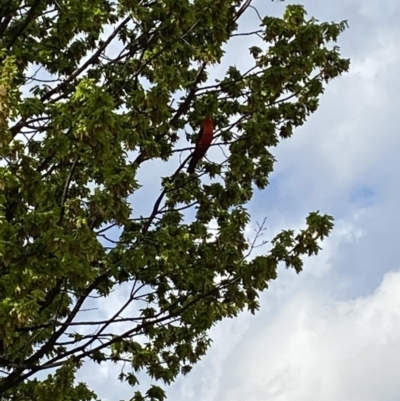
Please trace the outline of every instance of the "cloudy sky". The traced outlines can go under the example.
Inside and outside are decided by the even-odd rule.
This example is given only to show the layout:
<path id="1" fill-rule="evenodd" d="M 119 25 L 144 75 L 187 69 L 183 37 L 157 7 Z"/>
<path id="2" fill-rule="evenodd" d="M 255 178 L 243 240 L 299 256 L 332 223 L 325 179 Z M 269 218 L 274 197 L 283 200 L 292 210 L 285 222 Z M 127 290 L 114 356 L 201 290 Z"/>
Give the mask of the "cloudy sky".
<path id="1" fill-rule="evenodd" d="M 213 345 L 207 354 L 188 376 L 179 378 L 167 391 L 169 401 L 338 401 L 398 401 L 400 396 L 400 285 L 400 215 L 398 211 L 400 200 L 400 76 L 398 72 L 400 64 L 400 3 L 396 0 L 345 0 L 327 1 L 309 0 L 303 2 L 309 14 L 322 21 L 348 20 L 350 27 L 342 36 L 339 43 L 344 56 L 352 59 L 351 71 L 330 84 L 322 100 L 320 109 L 292 138 L 280 144 L 274 153 L 278 160 L 271 184 L 266 191 L 255 195 L 250 208 L 254 223 L 267 217 L 268 237 L 285 228 L 301 228 L 308 212 L 317 210 L 336 216 L 336 226 L 319 256 L 306 260 L 304 272 L 297 276 L 294 271 L 280 270 L 278 278 L 261 297 L 261 310 L 254 316 L 244 312 L 236 319 L 222 322 L 212 330 Z M 88 382 L 104 400 L 112 401 L 132 397 L 132 390 L 115 380 L 120 369 L 111 366 L 100 368 L 86 365 L 78 377 Z M 281 15 L 286 3 L 255 0 L 254 4 L 262 15 Z M 252 38 L 241 38 L 239 43 L 228 45 L 224 67 L 237 63 L 238 45 L 244 49 L 252 45 Z M 242 23 L 240 31 L 254 30 L 258 20 L 254 11 L 249 10 Z M 246 62 L 244 58 L 240 66 L 245 68 Z"/>

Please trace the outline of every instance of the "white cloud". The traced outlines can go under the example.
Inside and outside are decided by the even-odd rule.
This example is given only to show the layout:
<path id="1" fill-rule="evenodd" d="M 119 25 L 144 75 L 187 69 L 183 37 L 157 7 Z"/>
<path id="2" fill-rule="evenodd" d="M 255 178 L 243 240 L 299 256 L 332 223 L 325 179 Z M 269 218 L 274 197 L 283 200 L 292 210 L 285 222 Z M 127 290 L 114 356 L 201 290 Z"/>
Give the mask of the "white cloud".
<path id="1" fill-rule="evenodd" d="M 271 307 L 261 312 L 255 320 L 242 315 L 235 323 L 221 324 L 216 333 L 215 352 L 197 373 L 196 377 L 203 376 L 203 388 L 200 393 L 192 390 L 200 385 L 189 379 L 182 384 L 180 395 L 174 392 L 174 398 L 203 400 L 210 399 L 227 400 L 310 401 L 346 399 L 352 401 L 379 400 L 384 401 L 393 399 L 400 394 L 400 385 L 397 374 L 400 370 L 400 291 L 400 272 L 392 272 L 387 274 L 379 287 L 373 294 L 363 298 L 339 302 L 324 294 L 307 290 L 297 292 L 287 300 L 289 290 L 280 297 L 278 311 L 273 312 L 271 322 Z M 235 333 L 226 329 L 235 329 L 241 338 L 235 338 Z"/>

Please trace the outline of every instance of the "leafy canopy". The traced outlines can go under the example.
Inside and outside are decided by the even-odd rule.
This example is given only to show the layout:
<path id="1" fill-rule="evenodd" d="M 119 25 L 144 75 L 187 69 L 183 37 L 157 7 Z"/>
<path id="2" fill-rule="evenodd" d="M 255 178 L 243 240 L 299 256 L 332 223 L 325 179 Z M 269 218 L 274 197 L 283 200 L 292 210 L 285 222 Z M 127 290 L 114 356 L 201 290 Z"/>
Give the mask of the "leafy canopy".
<path id="1" fill-rule="evenodd" d="M 265 190 L 275 160 L 270 150 L 315 112 L 325 84 L 349 69 L 349 63 L 330 42 L 335 42 L 347 23 L 323 23 L 308 17 L 302 5 L 289 5 L 281 18 L 265 16 L 254 33 L 238 32 L 238 20 L 247 12 L 253 12 L 251 1 L 231 0 L 7 0 L 0 7 L 0 396 L 8 400 L 77 401 L 96 399 L 96 395 L 83 383 L 75 383 L 75 374 L 85 360 L 127 362 L 119 377 L 136 388 L 140 371 L 156 381 L 171 383 L 181 371 L 184 375 L 206 351 L 210 342 L 206 332 L 220 319 L 236 316 L 242 309 L 257 310 L 259 293 L 277 276 L 278 263 L 302 271 L 302 256 L 317 254 L 320 242 L 333 228 L 332 217 L 313 212 L 307 217 L 305 228 L 298 233 L 286 229 L 270 241 L 270 249 L 261 256 L 248 258 L 257 241 L 250 243 L 243 233 L 250 220 L 246 205 L 256 189 Z M 220 160 L 203 160 L 193 177 L 179 166 L 173 176 L 162 177 L 161 192 L 148 216 L 140 216 L 128 197 L 155 180 L 152 160 L 176 160 L 196 139 L 184 136 L 184 130 L 197 131 L 204 116 L 210 113 L 216 125 L 215 142 L 225 150 Z M 246 35 L 256 45 L 237 57 L 252 59 L 253 66 L 246 73 L 231 65 L 219 80 L 209 81 L 208 76 L 224 55 L 224 44 L 235 35 Z M 124 282 L 124 304 L 105 320 L 83 311 L 93 295 L 104 298 Z M 146 391 L 134 393 L 133 400 L 160 400 L 165 397 L 163 389 L 155 384 Z M 215 236 L 210 236 L 209 223 L 216 223 Z M 194 210 L 194 220 L 185 217 L 186 209 Z M 35 374 L 49 369 L 47 379 Z M 145 179 L 138 179 L 141 171 L 146 171 Z"/>

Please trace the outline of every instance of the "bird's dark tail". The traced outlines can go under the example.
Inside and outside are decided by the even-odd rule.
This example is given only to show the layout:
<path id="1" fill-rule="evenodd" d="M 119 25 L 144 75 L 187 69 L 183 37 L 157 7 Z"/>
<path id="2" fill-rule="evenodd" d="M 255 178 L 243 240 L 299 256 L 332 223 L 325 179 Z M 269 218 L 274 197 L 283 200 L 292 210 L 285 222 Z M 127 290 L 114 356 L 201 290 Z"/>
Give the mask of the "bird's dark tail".
<path id="1" fill-rule="evenodd" d="M 190 174 L 194 173 L 197 163 L 197 162 L 196 158 L 192 157 L 190 161 L 189 165 L 187 169 L 187 172 Z"/>

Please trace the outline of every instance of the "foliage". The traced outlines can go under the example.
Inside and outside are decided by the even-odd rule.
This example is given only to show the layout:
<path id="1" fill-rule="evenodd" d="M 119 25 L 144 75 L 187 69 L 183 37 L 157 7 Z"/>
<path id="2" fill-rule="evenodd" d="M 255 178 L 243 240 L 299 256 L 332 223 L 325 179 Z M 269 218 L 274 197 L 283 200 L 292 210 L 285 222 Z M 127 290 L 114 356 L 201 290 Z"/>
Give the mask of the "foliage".
<path id="1" fill-rule="evenodd" d="M 135 387 L 141 371 L 156 381 L 171 383 L 180 372 L 186 374 L 209 346 L 208 329 L 219 320 L 237 315 L 242 309 L 258 310 L 258 296 L 277 275 L 277 265 L 282 262 L 300 272 L 302 268 L 302 256 L 317 254 L 320 242 L 333 228 L 332 217 L 311 212 L 302 232 L 284 231 L 271 240 L 271 247 L 263 256 L 248 257 L 254 246 L 243 233 L 250 220 L 246 205 L 256 189 L 265 189 L 275 160 L 270 150 L 315 112 L 325 84 L 349 69 L 349 61 L 340 57 L 339 49 L 331 45 L 345 28 L 346 23 L 322 23 L 307 17 L 303 6 L 288 5 L 282 18 L 265 16 L 253 35 L 261 46 L 251 46 L 249 55 L 239 55 L 253 61 L 253 67 L 244 73 L 231 65 L 222 79 L 210 82 L 207 75 L 224 55 L 224 46 L 231 37 L 238 36 L 238 20 L 251 6 L 251 0 L 119 0 L 7 0 L 0 5 L 0 339 L 0 396 L 10 400 L 88 400 L 97 398 L 83 383 L 75 384 L 75 374 L 84 361 L 126 361 L 131 368 L 122 372 L 119 378 Z M 162 178 L 162 190 L 150 216 L 138 216 L 129 197 L 153 178 L 151 160 L 173 160 L 185 151 L 177 144 L 185 141 L 184 128 L 197 131 L 206 113 L 211 113 L 216 125 L 216 143 L 223 147 L 226 157 L 219 161 L 202 161 L 196 176 L 190 176 L 179 166 L 173 175 Z M 93 295 L 105 298 L 121 284 L 129 289 L 124 305 L 104 322 L 82 312 Z M 136 392 L 133 399 L 163 400 L 165 392 L 155 384 L 146 393 Z M 195 209 L 195 220 L 187 221 L 184 210 Z M 213 237 L 208 228 L 213 220 L 219 227 Z M 37 372 L 53 369 L 47 378 L 37 378 Z M 129 328 L 119 332 L 115 322 L 125 322 Z M 147 179 L 139 179 L 138 173 L 147 170 Z M 111 247 L 108 233 L 114 229 Z"/>

